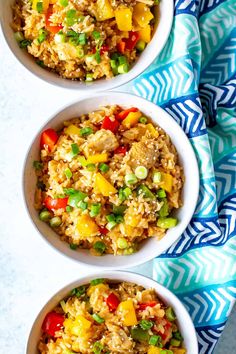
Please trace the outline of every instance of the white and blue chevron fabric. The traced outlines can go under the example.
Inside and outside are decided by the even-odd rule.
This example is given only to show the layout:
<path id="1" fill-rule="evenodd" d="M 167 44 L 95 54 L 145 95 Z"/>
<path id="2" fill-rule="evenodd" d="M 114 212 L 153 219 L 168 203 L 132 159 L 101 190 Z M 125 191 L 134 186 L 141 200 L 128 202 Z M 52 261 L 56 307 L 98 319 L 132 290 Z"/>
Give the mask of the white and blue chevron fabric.
<path id="1" fill-rule="evenodd" d="M 198 158 L 201 182 L 199 199 L 196 210 L 189 226 L 179 240 L 167 251 L 154 261 L 154 278 L 177 294 L 185 305 L 193 319 L 198 335 L 200 354 L 212 353 L 224 327 L 236 298 L 236 0 L 176 0 L 173 27 L 168 41 L 164 49 L 147 71 L 124 88 L 161 106 L 175 119 L 188 135 Z"/>

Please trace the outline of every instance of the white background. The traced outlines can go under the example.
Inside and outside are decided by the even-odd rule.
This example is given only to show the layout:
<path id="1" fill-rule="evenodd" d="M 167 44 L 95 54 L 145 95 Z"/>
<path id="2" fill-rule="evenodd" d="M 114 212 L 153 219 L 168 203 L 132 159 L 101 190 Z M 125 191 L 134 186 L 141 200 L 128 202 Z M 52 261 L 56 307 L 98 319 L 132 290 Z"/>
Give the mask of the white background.
<path id="1" fill-rule="evenodd" d="M 32 225 L 24 208 L 21 185 L 22 181 L 22 171 L 24 159 L 29 145 L 35 134 L 48 118 L 61 107 L 82 96 L 77 92 L 60 89 L 49 85 L 36 78 L 17 62 L 5 43 L 0 31 L 0 161 L 0 191 L 1 195 L 0 212 L 0 314 L 0 354 L 24 354 L 28 333 L 36 314 L 51 295 L 66 284 L 92 271 L 92 268 L 83 267 L 57 253 L 46 244 L 39 236 Z M 236 325 L 235 312 L 218 346 L 217 354 L 230 353 L 235 353 L 236 343 L 235 329 Z M 143 266 L 134 269 L 140 273 L 151 275 L 151 261 Z"/>

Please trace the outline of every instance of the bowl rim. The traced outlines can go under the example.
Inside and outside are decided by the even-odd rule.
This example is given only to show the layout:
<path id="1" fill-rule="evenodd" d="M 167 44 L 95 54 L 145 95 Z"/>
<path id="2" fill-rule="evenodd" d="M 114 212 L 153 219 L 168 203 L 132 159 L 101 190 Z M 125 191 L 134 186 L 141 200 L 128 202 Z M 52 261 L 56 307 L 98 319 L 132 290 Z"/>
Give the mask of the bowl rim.
<path id="1" fill-rule="evenodd" d="M 114 77 L 113 79 L 101 79 L 101 82 L 95 79 L 94 84 L 61 78 L 58 74 L 49 71 L 50 75 L 49 76 L 47 70 L 37 67 L 36 63 L 30 69 L 30 65 L 24 59 L 26 55 L 17 53 L 15 45 L 11 42 L 7 33 L 6 26 L 4 25 L 3 14 L 5 12 L 0 10 L 0 24 L 5 42 L 16 59 L 25 69 L 35 77 L 48 84 L 61 88 L 69 90 L 76 90 L 81 93 L 84 92 L 88 93 L 105 91 L 114 89 L 126 84 L 135 79 L 145 71 L 155 60 L 157 56 L 161 53 L 169 38 L 174 18 L 174 0 L 167 1 L 163 1 L 158 5 L 168 9 L 168 15 L 165 19 L 166 35 L 159 48 L 159 50 L 154 52 L 157 54 L 150 55 L 155 47 L 154 43 L 158 35 L 158 27 L 149 44 L 152 44 L 152 51 L 150 50 L 149 56 L 145 57 L 145 64 L 140 65 L 138 69 L 133 71 L 132 68 L 128 73 Z M 134 68 L 140 59 L 144 62 L 142 58 L 138 58 L 137 62 L 135 62 L 133 68 Z M 4 5 L 0 1 L 0 9 L 4 9 Z M 30 57 L 32 56 L 28 53 L 26 53 Z"/>
<path id="2" fill-rule="evenodd" d="M 168 113 L 160 107 L 149 101 L 133 94 L 116 91 L 109 91 L 107 92 L 99 92 L 91 96 L 87 95 L 64 105 L 53 113 L 37 130 L 26 152 L 22 168 L 22 177 L 21 182 L 23 197 L 23 202 L 31 222 L 39 235 L 45 241 L 56 251 L 61 255 L 82 265 L 85 265 L 92 268 L 99 268 L 104 270 L 125 269 L 128 267 L 132 267 L 140 265 L 159 256 L 169 248 L 172 244 L 178 240 L 189 224 L 194 214 L 196 207 L 199 194 L 200 183 L 199 170 L 197 159 L 192 146 L 188 138 L 183 130 L 169 113 Z M 26 168 L 30 153 L 38 136 L 48 124 L 62 112 L 83 101 L 90 100 L 95 97 L 112 97 L 115 105 L 116 97 L 121 97 L 124 95 L 136 99 L 144 104 L 146 103 L 156 109 L 162 110 L 172 121 L 173 126 L 179 129 L 188 141 L 188 144 L 192 154 L 192 163 L 196 173 L 195 177 L 196 179 L 196 187 L 195 200 L 192 201 L 189 216 L 182 225 L 181 233 L 179 233 L 179 237 L 164 250 L 154 256 L 152 255 L 142 260 L 131 260 L 132 255 L 126 257 L 128 261 L 123 264 L 117 265 L 106 265 L 105 262 L 101 262 L 101 264 L 97 265 L 86 262 L 76 257 L 71 256 L 59 249 L 46 237 L 45 233 L 42 233 L 33 220 L 27 201 L 26 184 Z M 121 256 L 113 256 L 114 257 L 123 257 Z"/>
<path id="3" fill-rule="evenodd" d="M 132 282 L 135 284 L 143 286 L 146 289 L 150 288 L 154 288 L 157 293 L 158 297 L 165 303 L 165 298 L 168 297 L 167 303 L 171 302 L 175 308 L 181 311 L 187 321 L 187 327 L 190 334 L 191 332 L 191 343 L 195 351 L 188 354 L 198 354 L 198 343 L 196 330 L 192 320 L 189 313 L 180 299 L 171 291 L 166 287 L 162 285 L 151 277 L 141 274 L 127 270 L 123 271 L 119 270 L 108 270 L 89 274 L 85 276 L 77 278 L 68 284 L 68 283 L 52 294 L 45 304 L 37 311 L 30 329 L 27 334 L 26 350 L 26 354 L 32 354 L 30 351 L 30 341 L 35 329 L 37 324 L 42 316 L 44 312 L 50 303 L 57 299 L 57 302 L 62 301 L 66 294 L 74 288 L 79 286 L 88 284 L 92 280 L 98 278 L 104 278 L 116 282 Z M 182 326 L 186 328 L 185 322 L 177 318 L 178 322 L 184 325 Z M 148 283 L 148 286 L 141 285 L 145 282 Z M 61 294 L 65 293 L 65 295 Z"/>

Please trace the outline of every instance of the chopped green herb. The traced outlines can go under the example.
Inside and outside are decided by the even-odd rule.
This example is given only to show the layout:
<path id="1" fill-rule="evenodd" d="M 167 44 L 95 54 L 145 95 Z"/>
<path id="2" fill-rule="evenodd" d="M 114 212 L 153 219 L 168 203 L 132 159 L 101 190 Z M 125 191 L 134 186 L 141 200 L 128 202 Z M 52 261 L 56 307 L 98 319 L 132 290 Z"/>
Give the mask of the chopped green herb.
<path id="1" fill-rule="evenodd" d="M 168 203 L 166 198 L 163 198 L 162 200 L 163 204 L 161 208 L 158 213 L 160 217 L 165 217 L 169 215 L 169 208 Z"/>
<path id="2" fill-rule="evenodd" d="M 104 242 L 101 241 L 97 241 L 93 246 L 93 247 L 97 252 L 101 253 L 101 254 L 105 252 L 106 246 L 104 243 Z"/>
<path id="3" fill-rule="evenodd" d="M 141 117 L 139 120 L 140 123 L 142 124 L 146 124 L 147 122 L 147 118 L 145 117 Z"/>
<path id="4" fill-rule="evenodd" d="M 183 339 L 183 338 L 180 332 L 178 331 L 174 332 L 173 333 L 173 337 L 178 340 L 182 341 Z"/>
<path id="5" fill-rule="evenodd" d="M 181 345 L 181 341 L 176 339 L 172 338 L 170 342 L 171 346 L 178 347 Z"/>
<path id="6" fill-rule="evenodd" d="M 99 32 L 95 30 L 92 32 L 92 34 L 93 38 L 97 40 L 98 38 L 99 40 L 101 36 L 100 32 Z"/>
<path id="7" fill-rule="evenodd" d="M 167 319 L 171 322 L 175 320 L 176 320 L 176 316 L 172 307 L 168 307 L 165 312 Z"/>
<path id="8" fill-rule="evenodd" d="M 66 206 L 66 212 L 71 212 L 72 211 L 72 207 L 70 206 Z"/>
<path id="9" fill-rule="evenodd" d="M 99 166 L 99 170 L 103 173 L 105 173 L 109 171 L 109 166 L 107 164 L 103 163 L 102 162 Z"/>
<path id="10" fill-rule="evenodd" d="M 60 5 L 64 7 L 68 6 L 68 2 L 69 4 L 68 0 L 60 0 Z"/>
<path id="11" fill-rule="evenodd" d="M 157 220 L 157 226 L 161 228 L 167 229 L 175 227 L 177 225 L 178 221 L 176 218 L 168 217 L 162 217 Z"/>
<path id="12" fill-rule="evenodd" d="M 37 39 L 38 43 L 40 43 L 40 44 L 46 40 L 48 33 L 46 30 L 42 29 L 39 30 L 39 35 Z"/>
<path id="13" fill-rule="evenodd" d="M 145 49 L 146 45 L 146 44 L 143 40 L 139 40 L 136 45 L 137 50 L 141 52 Z"/>
<path id="14" fill-rule="evenodd" d="M 149 340 L 149 344 L 155 346 L 159 345 L 161 341 L 161 337 L 158 335 L 152 335 Z"/>
<path id="15" fill-rule="evenodd" d="M 161 199 L 166 197 L 166 193 L 164 189 L 159 189 L 157 192 L 157 197 Z"/>
<path id="16" fill-rule="evenodd" d="M 127 58 L 124 56 L 119 56 L 118 59 L 119 65 L 121 65 L 127 63 Z"/>
<path id="17" fill-rule="evenodd" d="M 124 63 L 124 64 L 118 66 L 118 73 L 121 74 L 127 73 L 129 71 L 129 67 L 128 63 Z"/>
<path id="18" fill-rule="evenodd" d="M 131 173 L 126 175 L 125 176 L 125 183 L 128 184 L 132 185 L 133 184 L 137 183 L 138 180 L 135 174 Z"/>
<path id="19" fill-rule="evenodd" d="M 37 2 L 36 7 L 37 11 L 40 13 L 44 12 L 43 11 L 43 2 Z"/>
<path id="20" fill-rule="evenodd" d="M 85 54 L 84 50 L 81 48 L 77 48 L 77 54 L 78 58 L 83 58 Z"/>
<path id="21" fill-rule="evenodd" d="M 69 179 L 71 178 L 73 174 L 72 173 L 70 169 L 68 168 L 67 167 L 64 171 L 65 176 Z"/>
<path id="22" fill-rule="evenodd" d="M 156 199 L 154 194 L 151 191 L 146 185 L 143 184 L 139 186 L 137 190 L 138 195 L 142 194 L 145 198 Z"/>
<path id="23" fill-rule="evenodd" d="M 93 73 L 87 73 L 86 76 L 86 81 L 89 82 L 93 81 Z"/>
<path id="24" fill-rule="evenodd" d="M 124 237 L 120 237 L 119 239 L 118 237 L 117 244 L 118 248 L 122 249 L 126 249 L 128 247 L 128 243 L 126 239 Z"/>
<path id="25" fill-rule="evenodd" d="M 116 221 L 110 221 L 112 222 L 108 222 L 106 226 L 106 227 L 109 231 L 114 228 L 117 224 Z"/>
<path id="26" fill-rule="evenodd" d="M 71 144 L 72 155 L 73 157 L 78 155 L 80 151 L 78 145 L 76 143 L 72 143 L 74 144 Z"/>
<path id="27" fill-rule="evenodd" d="M 92 163 L 90 165 L 89 163 L 86 167 L 88 171 L 92 172 L 96 170 L 96 165 Z"/>
<path id="28" fill-rule="evenodd" d="M 91 217 L 95 217 L 96 216 L 100 213 L 101 209 L 101 203 L 95 203 L 97 204 L 92 204 L 91 208 L 90 213 L 89 213 Z"/>
<path id="29" fill-rule="evenodd" d="M 115 222 L 118 224 L 123 222 L 124 220 L 123 216 L 121 215 L 117 215 L 115 219 Z"/>
<path id="30" fill-rule="evenodd" d="M 83 136 L 87 136 L 93 133 L 93 129 L 90 127 L 84 127 L 86 128 L 82 128 L 80 131 L 80 135 Z"/>
<path id="31" fill-rule="evenodd" d="M 105 320 L 97 314 L 95 312 L 92 316 L 95 321 L 100 324 L 104 322 Z"/>
<path id="32" fill-rule="evenodd" d="M 152 321 L 146 320 L 141 320 L 139 324 L 142 329 L 144 330 L 148 330 L 152 328 L 154 324 Z"/>
<path id="33" fill-rule="evenodd" d="M 88 203 L 83 201 L 81 201 L 78 203 L 78 207 L 82 209 L 83 211 L 87 209 L 88 207 Z"/>
<path id="34" fill-rule="evenodd" d="M 142 343 L 143 342 L 148 342 L 149 340 L 149 335 L 147 331 L 142 329 L 143 328 L 137 327 L 133 327 L 131 330 L 131 336 L 133 339 Z"/>
<path id="35" fill-rule="evenodd" d="M 89 283 L 93 286 L 106 282 L 105 281 L 105 279 L 103 278 L 96 278 L 98 279 L 94 279 Z"/>
<path id="36" fill-rule="evenodd" d="M 35 170 L 42 170 L 43 166 L 43 163 L 42 163 L 38 161 L 34 161 L 33 164 L 33 168 L 34 166 Z"/>
<path id="37" fill-rule="evenodd" d="M 116 215 L 123 215 L 125 211 L 127 208 L 127 206 L 125 205 L 118 205 L 120 206 L 113 205 L 113 213 Z"/>
<path id="38" fill-rule="evenodd" d="M 70 249 L 75 250 L 77 249 L 78 245 L 71 243 L 70 245 Z"/>
<path id="39" fill-rule="evenodd" d="M 78 207 L 78 203 L 81 201 L 85 201 L 84 200 L 87 196 L 88 195 L 80 191 L 77 191 L 77 192 L 69 196 L 68 202 L 68 206 L 69 205 L 73 207 Z"/>
<path id="40" fill-rule="evenodd" d="M 98 341 L 94 343 L 93 346 L 93 350 L 94 354 L 101 354 L 101 353 L 103 349 L 103 344 L 102 346 L 101 342 Z"/>
<path id="41" fill-rule="evenodd" d="M 28 47 L 30 44 L 31 46 L 31 41 L 26 39 L 25 39 L 21 41 L 20 44 L 20 48 L 24 49 Z"/>
<path id="42" fill-rule="evenodd" d="M 116 218 L 114 214 L 110 214 L 106 216 L 107 221 L 110 222 L 115 221 Z"/>

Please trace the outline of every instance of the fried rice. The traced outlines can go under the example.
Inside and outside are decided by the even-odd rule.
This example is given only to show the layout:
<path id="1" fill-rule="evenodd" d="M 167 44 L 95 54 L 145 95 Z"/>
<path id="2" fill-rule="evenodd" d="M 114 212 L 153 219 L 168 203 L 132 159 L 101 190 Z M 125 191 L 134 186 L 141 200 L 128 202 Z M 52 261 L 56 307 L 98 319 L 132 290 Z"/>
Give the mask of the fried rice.
<path id="1" fill-rule="evenodd" d="M 154 14 L 155 1 L 149 0 L 34 0 L 16 0 L 13 9 L 13 21 L 12 26 L 15 32 L 15 36 L 21 48 L 27 50 L 35 59 L 38 65 L 58 73 L 61 77 L 74 80 L 91 81 L 102 78 L 109 79 L 119 74 L 127 73 L 151 39 L 154 26 Z"/>
<path id="2" fill-rule="evenodd" d="M 172 308 L 166 306 L 158 297 L 158 295 L 154 289 L 145 289 L 141 286 L 129 282 L 113 283 L 109 282 L 103 279 L 93 279 L 90 284 L 84 285 L 74 289 L 50 312 L 46 316 L 42 325 L 42 335 L 39 342 L 38 349 L 41 354 L 58 354 L 91 353 L 99 354 L 106 353 L 139 353 L 158 354 L 162 353 L 175 354 L 186 354 L 187 352 L 183 345 L 183 338 L 178 328 L 176 316 Z"/>
<path id="3" fill-rule="evenodd" d="M 118 255 L 128 255 L 138 250 L 142 241 L 153 236 L 160 240 L 169 228 L 174 227 L 178 221 L 175 216 L 175 211 L 182 207 L 181 193 L 184 181 L 183 171 L 178 159 L 178 154 L 168 135 L 158 126 L 154 126 L 150 119 L 146 117 L 135 107 L 127 109 L 115 105 L 102 107 L 98 110 L 64 122 L 64 128 L 57 132 L 52 129 L 48 129 L 41 134 L 40 161 L 35 161 L 34 165 L 38 180 L 35 195 L 35 206 L 38 211 L 41 220 L 48 223 L 60 236 L 61 240 L 68 242 L 72 249 L 82 248 L 89 249 L 95 255 L 101 255 L 107 253 Z"/>

